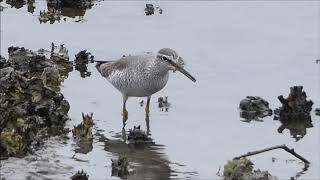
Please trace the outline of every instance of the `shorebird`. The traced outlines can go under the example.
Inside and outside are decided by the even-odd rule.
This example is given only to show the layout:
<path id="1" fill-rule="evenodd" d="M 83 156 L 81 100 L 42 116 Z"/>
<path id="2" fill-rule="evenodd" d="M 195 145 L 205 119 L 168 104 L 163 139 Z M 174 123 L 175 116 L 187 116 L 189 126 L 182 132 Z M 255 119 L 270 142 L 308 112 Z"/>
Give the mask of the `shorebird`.
<path id="1" fill-rule="evenodd" d="M 126 108 L 126 104 L 128 97 L 147 97 L 147 103 L 145 109 L 146 114 L 148 115 L 150 111 L 149 109 L 151 96 L 152 95 L 157 92 L 164 88 L 167 83 L 169 76 L 169 71 L 179 71 L 190 79 L 195 83 L 196 79 L 184 69 L 184 63 L 183 59 L 179 56 L 177 52 L 169 48 L 164 48 L 158 51 L 157 55 L 148 54 L 142 55 L 129 56 L 125 56 L 118 60 L 114 61 L 96 61 L 96 68 L 100 74 L 104 77 L 116 88 L 120 91 L 123 97 L 123 120 L 124 126 L 128 116 L 128 112 Z"/>

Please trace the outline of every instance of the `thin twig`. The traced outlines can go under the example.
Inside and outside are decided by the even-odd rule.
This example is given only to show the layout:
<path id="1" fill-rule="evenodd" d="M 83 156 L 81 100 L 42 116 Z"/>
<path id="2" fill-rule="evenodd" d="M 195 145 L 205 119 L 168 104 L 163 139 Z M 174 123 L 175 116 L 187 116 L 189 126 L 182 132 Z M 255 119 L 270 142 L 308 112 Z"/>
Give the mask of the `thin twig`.
<path id="1" fill-rule="evenodd" d="M 268 148 L 261 150 L 250 152 L 248 152 L 248 153 L 234 158 L 234 160 L 235 160 L 245 157 L 254 155 L 259 154 L 264 152 L 269 151 L 276 149 L 282 149 L 286 151 L 296 157 L 302 161 L 307 164 L 310 164 L 310 162 L 300 155 L 295 152 L 294 149 L 290 149 L 285 145 L 278 145 L 280 146 L 276 146 Z"/>

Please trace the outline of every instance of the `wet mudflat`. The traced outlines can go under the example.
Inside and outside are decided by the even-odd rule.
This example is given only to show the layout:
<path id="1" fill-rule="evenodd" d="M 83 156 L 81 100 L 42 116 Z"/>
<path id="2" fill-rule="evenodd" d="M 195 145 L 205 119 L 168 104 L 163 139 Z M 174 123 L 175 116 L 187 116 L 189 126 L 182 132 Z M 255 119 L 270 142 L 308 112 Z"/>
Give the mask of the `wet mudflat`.
<path id="1" fill-rule="evenodd" d="M 124 55 L 158 51 L 162 47 L 174 48 L 186 61 L 186 68 L 198 79 L 197 83 L 192 83 L 182 75 L 177 73 L 171 74 L 167 87 L 152 97 L 149 121 L 149 132 L 153 142 L 139 147 L 128 146 L 124 141 L 134 126 L 141 125 L 141 129 L 147 131 L 144 110 L 140 102 L 147 99 L 135 98 L 129 99 L 127 106 L 129 113 L 128 123 L 124 131 L 122 127 L 121 106 L 122 101 L 120 93 L 101 77 L 92 64 L 88 64 L 89 76 L 81 76 L 80 71 L 74 70 L 63 83 L 62 91 L 70 106 L 69 116 L 71 120 L 66 123 L 70 129 L 82 122 L 81 112 L 94 114 L 93 140 L 83 143 L 77 142 L 69 132 L 70 139 L 55 137 L 46 141 L 43 148 L 34 154 L 21 159 L 13 158 L 1 161 L 1 175 L 9 179 L 30 177 L 35 178 L 63 178 L 70 177 L 79 170 L 84 169 L 92 179 L 118 179 L 117 175 L 133 179 L 150 178 L 190 178 L 194 179 L 219 178 L 216 174 L 219 168 L 232 158 L 250 151 L 283 144 L 293 148 L 311 162 L 310 167 L 298 178 L 303 179 L 320 179 L 319 146 L 319 116 L 315 116 L 314 109 L 311 113 L 312 124 L 300 124 L 286 128 L 281 133 L 277 132 L 282 122 L 273 120 L 273 116 L 264 117 L 261 122 L 257 121 L 243 122 L 238 110 L 239 102 L 247 96 L 259 96 L 268 101 L 271 109 L 279 108 L 281 104 L 277 98 L 280 95 L 288 96 L 290 86 L 301 85 L 309 98 L 314 102 L 313 109 L 320 106 L 319 82 L 320 68 L 315 59 L 319 58 L 319 2 L 156 2 L 163 10 L 162 14 L 144 15 L 145 2 L 96 2 L 88 9 L 80 11 L 61 11 L 62 15 L 60 21 L 39 22 L 40 11 L 48 10 L 47 1 L 34 1 L 34 13 L 27 12 L 32 9 L 28 4 L 11 8 L 6 2 L 0 4 L 5 7 L 1 13 L 1 55 L 8 56 L 6 52 L 9 46 L 21 46 L 33 50 L 50 47 L 51 41 L 68 47 L 70 60 L 75 60 L 74 55 L 83 49 L 87 49 L 99 60 L 117 59 Z M 257 167 L 283 179 L 293 177 L 303 169 L 303 164 L 291 155 L 279 150 L 250 157 Z M 129 175 L 112 171 L 111 159 L 118 159 L 125 155 L 129 163 Z M 158 107 L 158 97 L 168 96 L 169 108 Z"/>

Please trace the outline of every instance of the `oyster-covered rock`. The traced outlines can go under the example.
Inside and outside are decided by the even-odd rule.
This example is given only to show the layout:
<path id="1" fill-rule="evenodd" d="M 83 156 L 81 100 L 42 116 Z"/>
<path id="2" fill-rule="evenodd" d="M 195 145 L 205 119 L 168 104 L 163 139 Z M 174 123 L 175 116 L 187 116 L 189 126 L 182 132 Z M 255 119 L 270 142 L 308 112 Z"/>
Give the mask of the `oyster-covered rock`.
<path id="1" fill-rule="evenodd" d="M 134 126 L 134 128 L 129 130 L 129 134 L 127 138 L 130 144 L 136 144 L 151 143 L 152 141 L 152 139 L 145 133 L 147 132 L 142 131 L 140 128 L 140 126 Z"/>
<path id="2" fill-rule="evenodd" d="M 272 111 L 269 107 L 269 103 L 265 100 L 262 98 L 258 96 L 247 96 L 245 99 L 241 100 L 240 104 L 239 105 L 240 113 L 240 117 L 241 117 L 248 121 L 255 120 L 259 120 L 267 116 L 271 116 L 272 115 Z"/>

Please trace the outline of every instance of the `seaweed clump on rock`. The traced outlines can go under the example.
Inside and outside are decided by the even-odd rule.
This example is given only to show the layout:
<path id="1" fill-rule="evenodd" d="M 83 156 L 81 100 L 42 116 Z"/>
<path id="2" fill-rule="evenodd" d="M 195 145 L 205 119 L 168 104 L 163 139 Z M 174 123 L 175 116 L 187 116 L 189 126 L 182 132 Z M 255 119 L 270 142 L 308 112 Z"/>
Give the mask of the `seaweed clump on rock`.
<path id="1" fill-rule="evenodd" d="M 283 104 L 280 108 L 275 111 L 275 119 L 279 119 L 281 123 L 280 127 L 279 127 L 277 132 L 282 133 L 284 129 L 289 129 L 291 134 L 297 141 L 306 135 L 306 129 L 309 128 L 313 127 L 310 113 L 312 109 L 313 102 L 311 100 L 307 100 L 307 96 L 305 92 L 303 91 L 303 87 L 301 86 L 295 86 L 290 88 L 290 93 L 288 97 L 285 99 L 282 95 L 278 97 L 279 101 Z"/>
<path id="2" fill-rule="evenodd" d="M 272 115 L 272 111 L 269 107 L 269 103 L 265 100 L 262 98 L 258 96 L 247 96 L 245 99 L 241 100 L 240 104 L 239 105 L 240 112 L 240 116 L 249 122 L 252 120 L 256 120 L 258 121 L 267 116 L 271 116 Z"/>
<path id="3" fill-rule="evenodd" d="M 60 84 L 71 70 L 53 60 L 47 58 L 43 55 L 20 47 L 8 47 L 9 58 L 2 66 L 0 70 L 0 140 L 1 160 L 11 156 L 21 156 L 42 144 L 42 138 L 51 135 L 57 135 L 65 132 L 63 128 L 66 121 L 69 119 L 67 115 L 70 107 L 68 102 L 60 91 Z"/>
<path id="4" fill-rule="evenodd" d="M 273 176 L 267 171 L 262 171 L 258 169 L 256 170 L 254 170 L 253 164 L 249 159 L 245 158 L 229 161 L 224 165 L 224 169 L 223 174 L 225 180 L 277 180 L 277 178 Z"/>

